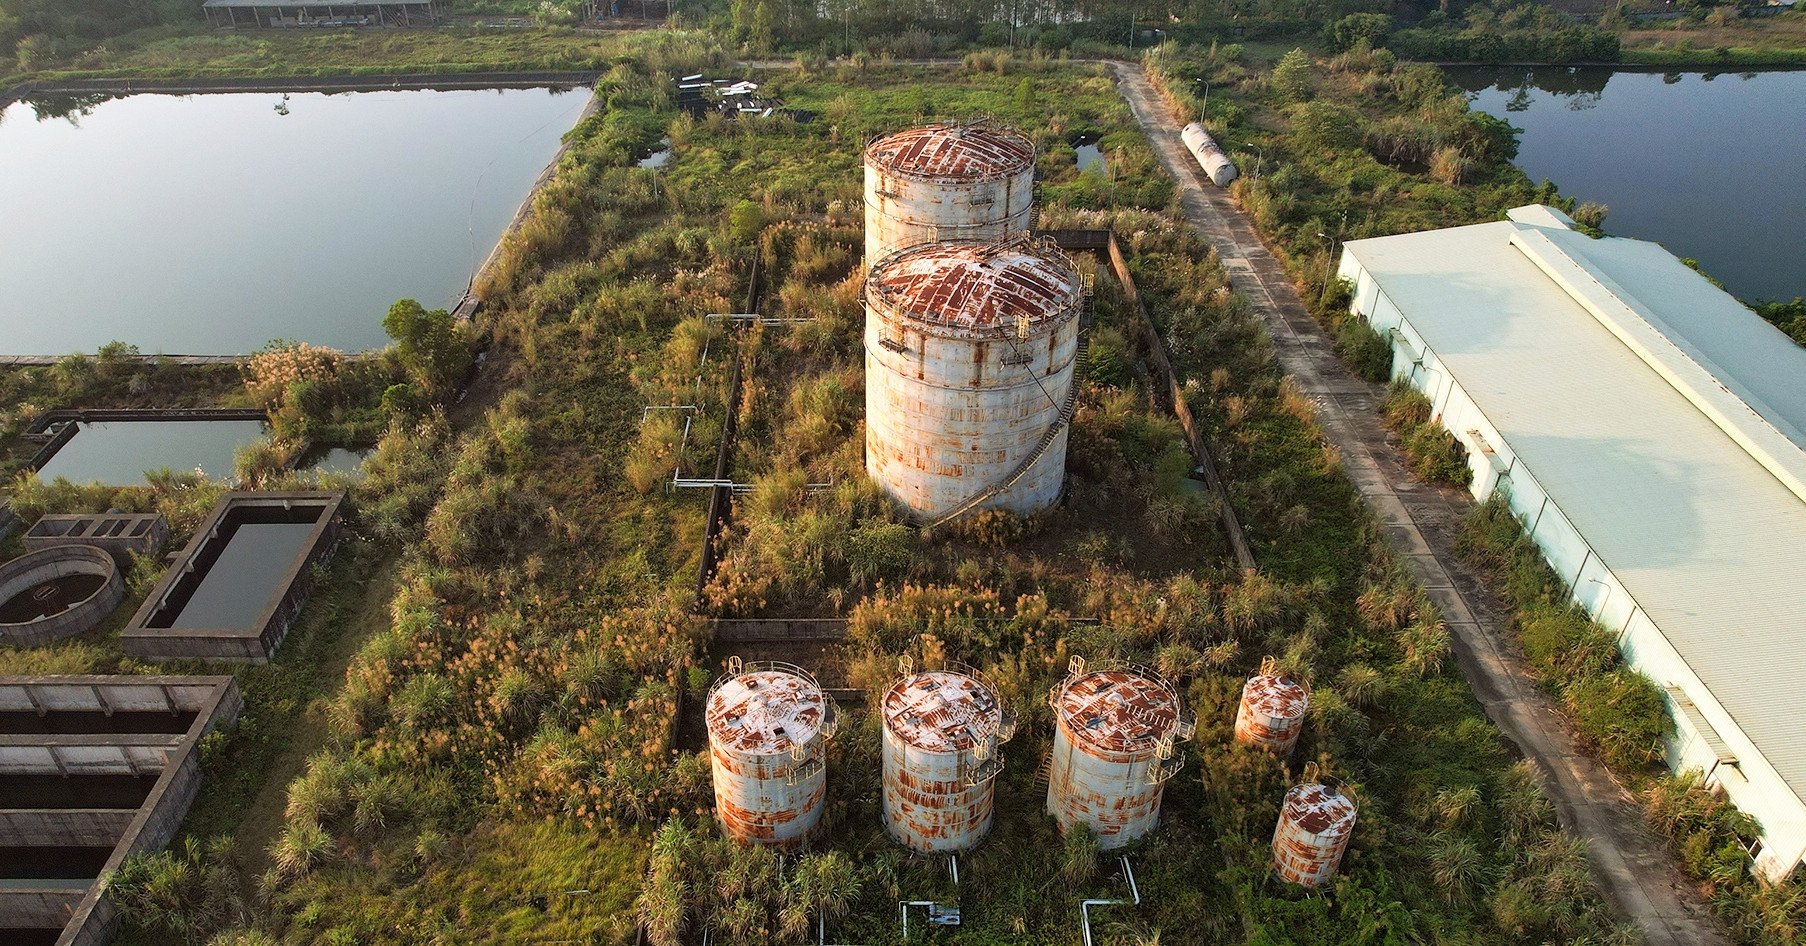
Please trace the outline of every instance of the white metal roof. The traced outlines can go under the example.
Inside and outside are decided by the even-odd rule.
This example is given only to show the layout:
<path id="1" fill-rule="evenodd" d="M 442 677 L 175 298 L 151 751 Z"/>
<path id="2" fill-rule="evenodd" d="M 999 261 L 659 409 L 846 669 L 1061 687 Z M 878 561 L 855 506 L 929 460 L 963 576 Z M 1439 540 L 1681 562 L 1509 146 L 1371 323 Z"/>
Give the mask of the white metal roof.
<path id="1" fill-rule="evenodd" d="M 1797 697 L 1806 665 L 1806 496 L 1806 352 L 1654 243 L 1615 238 L 1595 239 L 1514 211 L 1513 220 L 1351 242 L 1346 246 L 1495 426 L 1504 440 L 1793 791 L 1806 799 L 1806 713 Z"/>

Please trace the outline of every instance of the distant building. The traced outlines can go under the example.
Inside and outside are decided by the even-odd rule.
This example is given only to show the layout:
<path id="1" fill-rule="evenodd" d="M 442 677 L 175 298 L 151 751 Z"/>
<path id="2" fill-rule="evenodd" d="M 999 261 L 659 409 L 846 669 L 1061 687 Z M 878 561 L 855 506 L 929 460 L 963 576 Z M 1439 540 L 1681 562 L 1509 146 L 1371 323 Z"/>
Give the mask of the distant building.
<path id="1" fill-rule="evenodd" d="M 1476 498 L 1504 495 L 1575 599 L 1614 631 L 1630 664 L 1666 688 L 1677 729 L 1668 754 L 1675 769 L 1699 768 L 1710 786 L 1762 823 L 1763 837 L 1751 852 L 1758 872 L 1773 879 L 1787 875 L 1806 848 L 1806 512 L 1806 351 L 1659 246 L 1627 238 L 1590 239 L 1557 209 L 1535 206 L 1514 209 L 1505 221 L 1349 242 L 1338 272 L 1355 286 L 1352 308 L 1392 342 L 1394 374 L 1430 396 L 1435 416 L 1467 449 Z"/>
<path id="2" fill-rule="evenodd" d="M 437 0 L 369 0 L 365 2 L 331 2 L 327 0 L 204 0 L 203 9 L 209 24 L 219 26 L 284 27 L 403 26 L 430 26 L 437 20 Z"/>

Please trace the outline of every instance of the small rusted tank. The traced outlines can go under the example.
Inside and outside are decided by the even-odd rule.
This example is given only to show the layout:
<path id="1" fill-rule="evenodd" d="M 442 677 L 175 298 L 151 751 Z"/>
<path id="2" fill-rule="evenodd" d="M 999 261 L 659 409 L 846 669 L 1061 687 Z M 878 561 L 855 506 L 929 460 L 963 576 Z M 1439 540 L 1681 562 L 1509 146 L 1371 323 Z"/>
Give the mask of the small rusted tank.
<path id="1" fill-rule="evenodd" d="M 1062 490 L 1084 289 L 1071 260 L 1049 241 L 1021 235 L 991 242 L 938 243 L 904 250 L 881 260 L 868 275 L 865 292 L 866 470 L 875 482 L 923 523 L 965 508 L 1001 509 L 1027 516 L 1056 503 Z"/>
<path id="2" fill-rule="evenodd" d="M 1309 690 L 1301 683 L 1281 674 L 1272 657 L 1264 658 L 1260 671 L 1246 681 L 1236 716 L 1234 731 L 1237 740 L 1268 751 L 1282 759 L 1289 757 L 1298 740 L 1310 702 Z"/>
<path id="3" fill-rule="evenodd" d="M 1129 664 L 1110 664 L 1088 667 L 1084 658 L 1072 657 L 1067 677 L 1048 694 L 1056 725 L 1050 765 L 1047 809 L 1065 833 L 1078 825 L 1088 826 L 1105 852 L 1128 845 L 1156 827 L 1165 782 L 1181 768 L 1184 757 L 1175 751 L 1175 742 L 1190 738 L 1195 728 L 1184 712 L 1179 690 L 1154 670 Z"/>
<path id="4" fill-rule="evenodd" d="M 837 721 L 836 707 L 810 673 L 796 666 L 774 661 L 744 663 L 736 656 L 729 661 L 727 672 L 715 681 L 708 692 L 705 708 L 717 818 L 726 834 L 743 843 L 788 848 L 801 844 L 819 822 L 825 795 L 826 746 Z"/>
<path id="5" fill-rule="evenodd" d="M 1013 722 L 1004 711 L 996 690 L 973 668 L 950 661 L 940 670 L 915 672 L 906 660 L 899 678 L 887 690 L 881 704 L 883 727 L 883 812 L 886 829 L 893 838 L 910 850 L 922 854 L 957 853 L 971 849 L 984 839 L 992 823 L 995 779 L 1002 767 L 1001 745 L 1013 735 Z"/>
<path id="6" fill-rule="evenodd" d="M 1282 806 L 1273 841 L 1273 868 L 1275 876 L 1286 882 L 1310 888 L 1318 887 L 1335 876 L 1356 822 L 1356 804 L 1334 780 L 1318 781 L 1313 766 L 1307 766 L 1305 781 L 1289 790 Z"/>
<path id="7" fill-rule="evenodd" d="M 1028 137 L 995 122 L 980 120 L 966 123 L 938 123 L 895 133 L 873 140 L 864 151 L 864 191 L 866 234 L 866 263 L 868 267 L 891 252 L 919 244 L 951 240 L 988 240 L 1031 227 L 1035 149 Z"/>

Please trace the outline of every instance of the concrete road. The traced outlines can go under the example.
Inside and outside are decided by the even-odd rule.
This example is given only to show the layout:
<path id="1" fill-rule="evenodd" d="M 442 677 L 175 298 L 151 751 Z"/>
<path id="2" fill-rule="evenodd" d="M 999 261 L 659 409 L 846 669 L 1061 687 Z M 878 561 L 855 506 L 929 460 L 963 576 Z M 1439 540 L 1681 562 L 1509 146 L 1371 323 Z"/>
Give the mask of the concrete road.
<path id="1" fill-rule="evenodd" d="M 1331 340 L 1301 302 L 1283 270 L 1226 192 L 1207 183 L 1178 136 L 1180 126 L 1138 63 L 1113 63 L 1110 70 L 1165 168 L 1178 184 L 1186 216 L 1216 249 L 1234 288 L 1249 298 L 1272 339 L 1280 363 L 1315 404 L 1319 422 L 1344 459 L 1344 468 L 1384 527 L 1392 546 L 1444 615 L 1462 671 L 1491 720 L 1535 764 L 1566 831 L 1584 840 L 1602 891 L 1624 916 L 1641 928 L 1650 946 L 1718 946 L 1729 943 L 1706 901 L 1682 875 L 1660 839 L 1644 825 L 1639 805 L 1602 765 L 1579 750 L 1562 714 L 1536 685 L 1509 634 L 1507 611 L 1455 555 L 1452 544 L 1469 503 L 1465 494 L 1445 495 L 1414 480 L 1390 444 L 1376 408 L 1384 390 L 1353 376 L 1335 356 Z"/>

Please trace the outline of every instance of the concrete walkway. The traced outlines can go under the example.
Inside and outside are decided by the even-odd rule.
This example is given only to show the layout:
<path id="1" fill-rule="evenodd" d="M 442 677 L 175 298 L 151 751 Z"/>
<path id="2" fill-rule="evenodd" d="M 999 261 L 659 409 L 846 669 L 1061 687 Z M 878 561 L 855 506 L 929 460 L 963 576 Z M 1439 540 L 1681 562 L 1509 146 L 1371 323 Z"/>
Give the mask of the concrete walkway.
<path id="1" fill-rule="evenodd" d="M 1462 515 L 1472 507 L 1465 494 L 1446 495 L 1415 482 L 1388 441 L 1377 408 L 1383 389 L 1352 376 L 1335 356 L 1330 339 L 1300 301 L 1284 271 L 1224 190 L 1200 184 L 1200 172 L 1178 137 L 1179 126 L 1139 64 L 1112 63 L 1118 85 L 1168 173 L 1178 182 L 1185 214 L 1215 248 L 1234 288 L 1247 296 L 1264 323 L 1280 363 L 1315 404 L 1319 423 L 1343 458 L 1345 470 L 1381 523 L 1394 549 L 1444 615 L 1462 671 L 1492 722 L 1535 764 L 1566 831 L 1584 840 L 1602 891 L 1624 916 L 1640 927 L 1650 946 L 1718 946 L 1729 943 L 1706 902 L 1681 874 L 1659 838 L 1644 825 L 1639 805 L 1603 766 L 1579 750 L 1560 713 L 1533 680 L 1509 634 L 1508 613 L 1452 551 Z"/>

